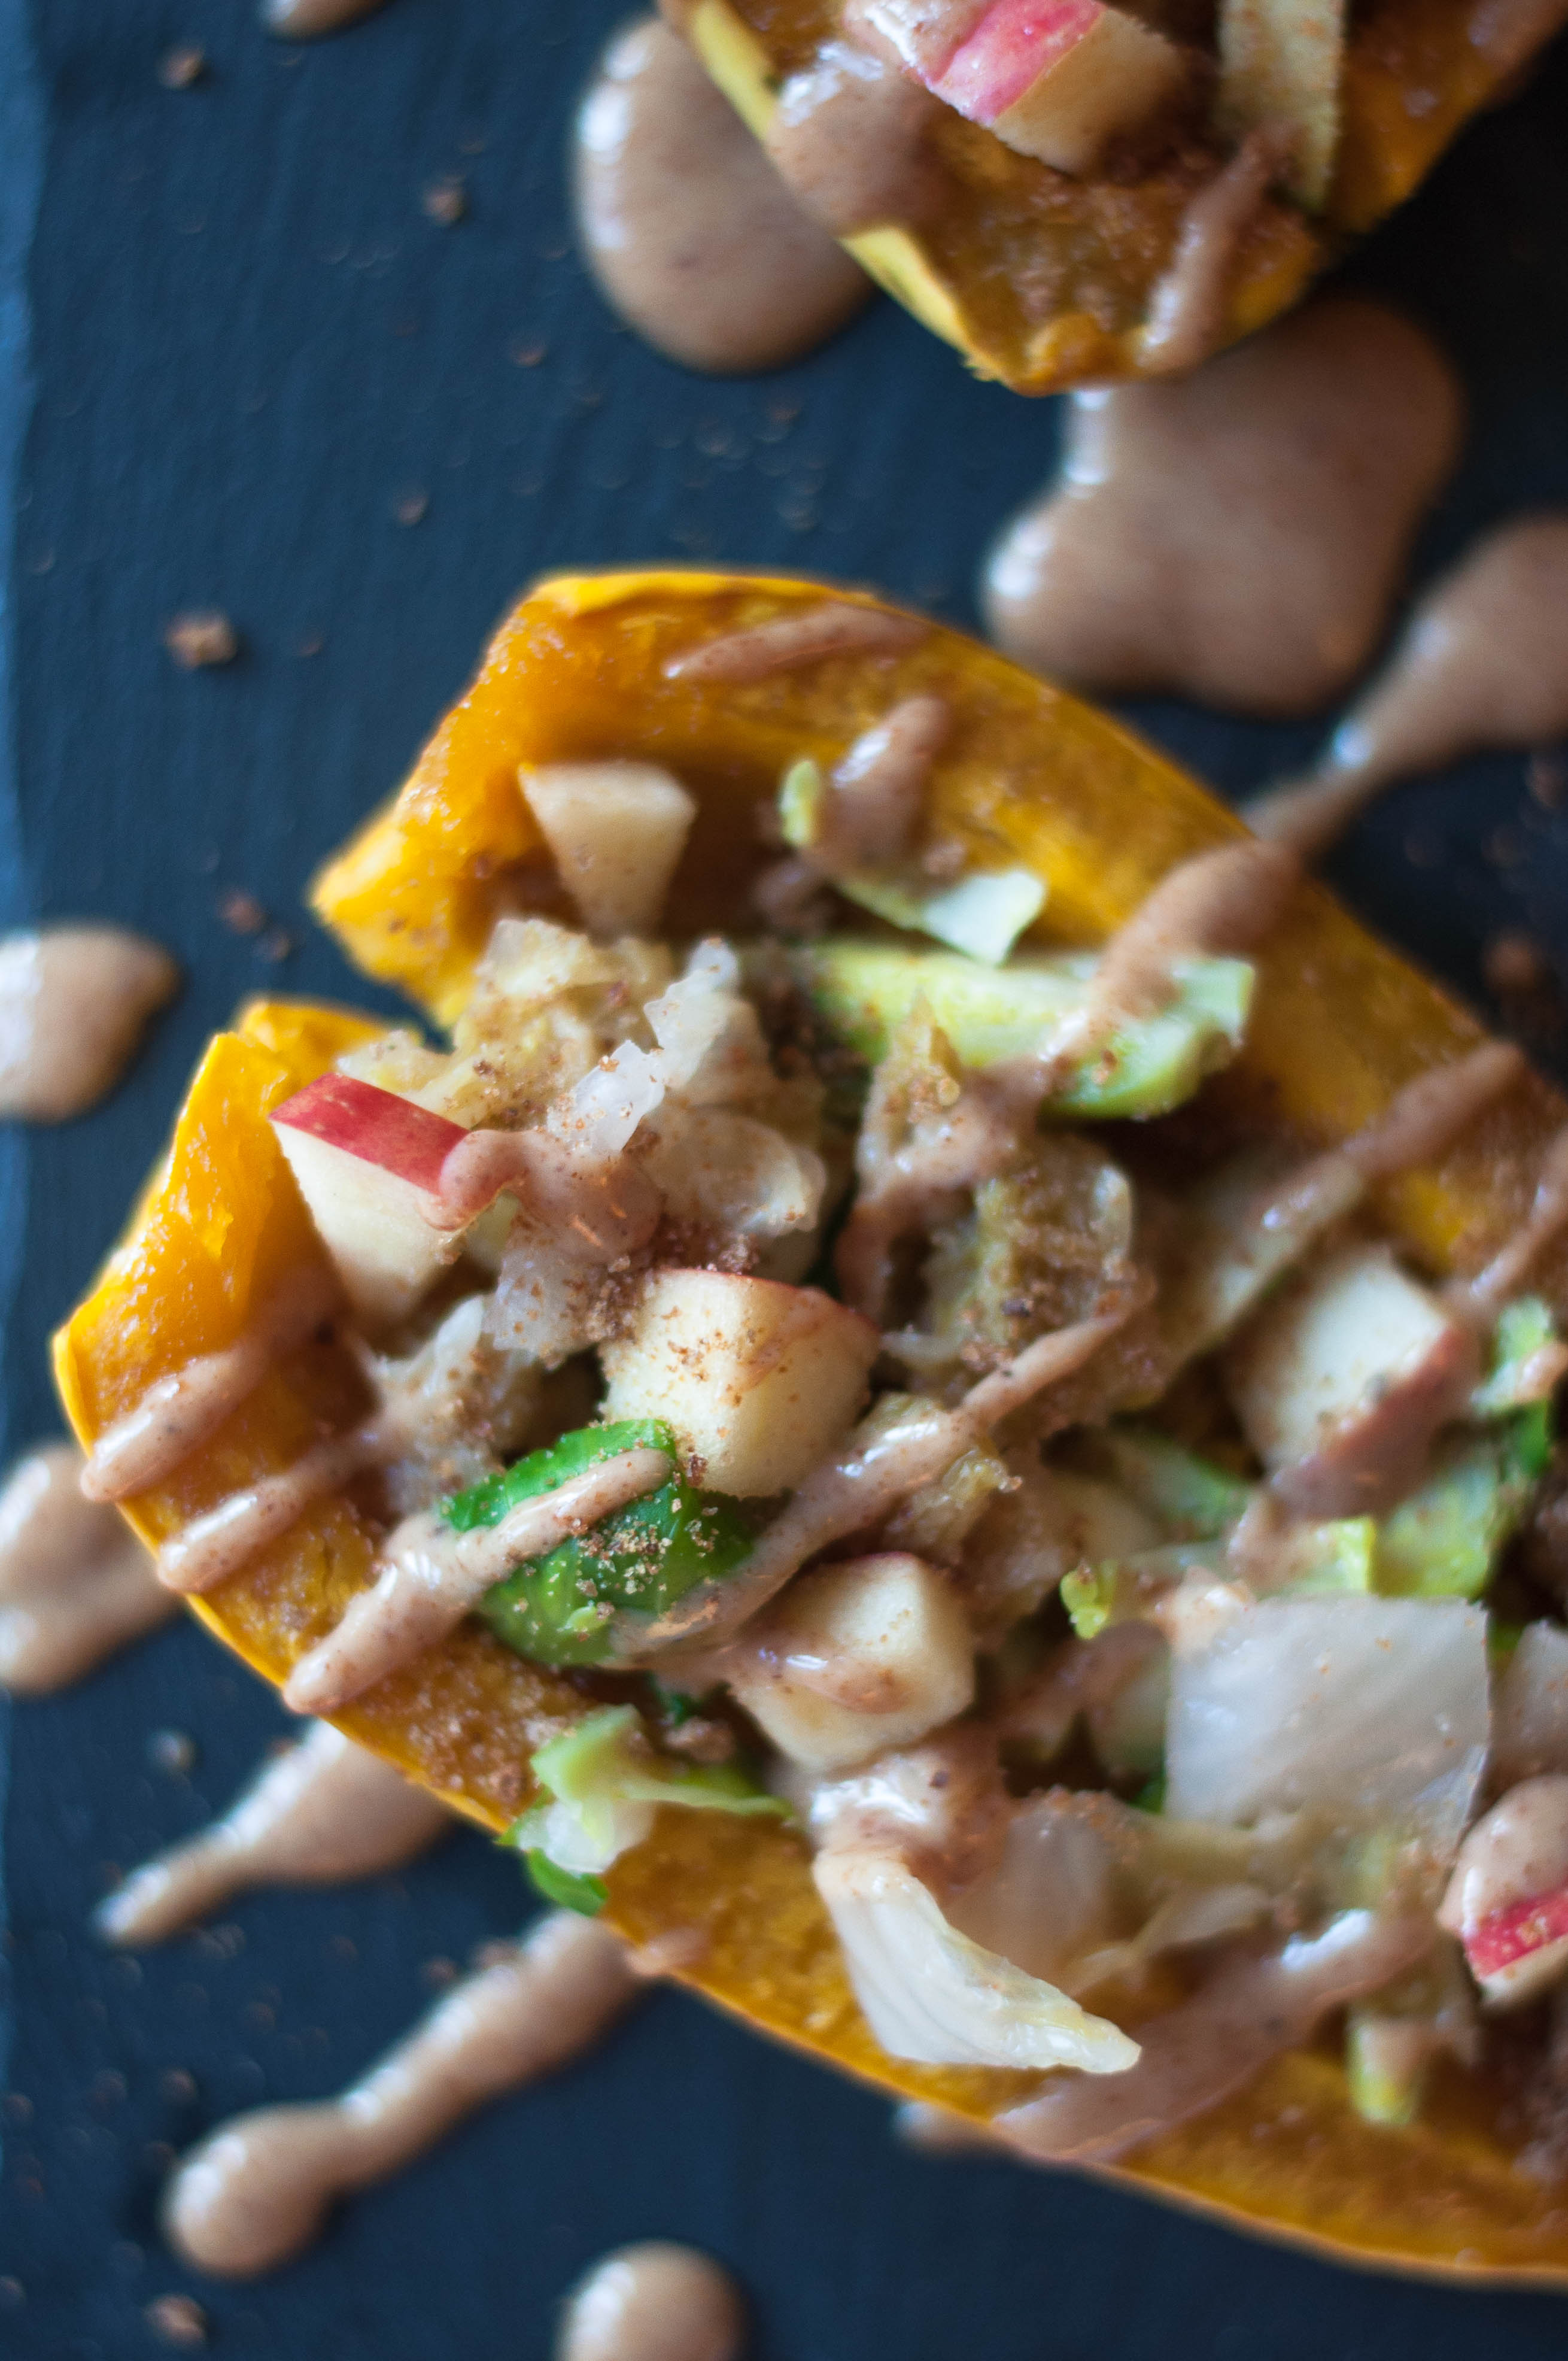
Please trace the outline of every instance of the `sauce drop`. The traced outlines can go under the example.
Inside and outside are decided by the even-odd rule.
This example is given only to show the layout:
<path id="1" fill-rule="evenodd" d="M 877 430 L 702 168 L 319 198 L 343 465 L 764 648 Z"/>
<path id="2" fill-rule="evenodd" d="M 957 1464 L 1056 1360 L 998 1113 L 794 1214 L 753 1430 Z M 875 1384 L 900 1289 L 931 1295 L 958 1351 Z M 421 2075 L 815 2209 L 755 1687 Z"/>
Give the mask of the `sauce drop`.
<path id="1" fill-rule="evenodd" d="M 1568 512 L 1519 518 L 1482 540 L 1419 601 L 1386 669 L 1336 730 L 1321 768 L 1305 780 L 1275 788 L 1255 800 L 1244 814 L 1257 832 L 1311 854 L 1324 851 L 1380 790 L 1401 777 L 1433 772 L 1485 748 L 1539 748 L 1568 733 Z"/>
<path id="2" fill-rule="evenodd" d="M 872 291 L 866 275 L 796 203 L 752 135 L 680 38 L 654 18 L 623 28 L 607 49 L 576 121 L 574 166 L 576 214 L 584 251 L 605 298 L 627 322 L 668 357 L 699 370 L 733 373 L 780 367 L 808 353 L 861 308 Z"/>
<path id="3" fill-rule="evenodd" d="M 1457 456 L 1462 399 L 1450 366 L 1423 333 L 1380 305 L 1355 297 L 1318 302 L 1181 382 L 1091 389 L 1070 396 L 1062 468 L 1047 497 L 1008 528 L 988 560 L 981 589 L 989 630 L 1006 653 L 1050 675 L 1103 693 L 1166 691 L 1224 708 L 1270 715 L 1310 711 L 1336 695 L 1363 665 L 1381 633 L 1416 524 Z"/>
<path id="4" fill-rule="evenodd" d="M 82 1677 L 100 1662 L 173 1615 L 178 1601 L 159 1582 L 151 1558 L 114 1510 L 86 1500 L 80 1488 L 81 1455 L 73 1444 L 59 1444 L 32 1452 L 16 1464 L 0 1492 L 0 1685 L 16 1694 L 48 1695 Z"/>
<path id="5" fill-rule="evenodd" d="M 607 1929 L 567 1912 L 554 1912 L 494 1962 L 454 1987 L 414 2030 L 360 2081 L 334 2102 L 259 2109 L 219 2128 L 187 2157 L 170 2180 L 163 2206 L 164 2227 L 177 2252 L 198 2268 L 221 2277 L 248 2277 L 277 2267 L 313 2242 L 335 2199 L 392 2175 L 487 2101 L 565 2066 L 585 2052 L 642 1989 L 627 1967 L 622 1946 Z"/>
<path id="6" fill-rule="evenodd" d="M 325 1723 L 318 1723 L 301 1740 L 268 1763 L 225 1815 L 194 1838 L 147 1861 L 99 1906 L 94 1922 L 99 1933 L 115 1943 L 140 1945 L 159 1942 L 241 1892 L 264 1884 L 323 1884 L 354 1880 L 404 1864 L 432 1844 L 452 1823 L 446 1807 L 396 1770 Z"/>
<path id="7" fill-rule="evenodd" d="M 740 2294 L 729 2274 L 717 2262 L 689 2247 L 664 2242 L 646 2242 L 624 2247 L 599 2261 L 573 2294 L 566 2307 L 555 2349 L 556 2361 L 734 2361 L 740 2350 L 745 2323 Z"/>
<path id="8" fill-rule="evenodd" d="M 345 29 L 387 5 L 387 0 L 262 0 L 259 18 L 265 29 L 280 37 L 301 39 L 318 38 Z"/>
<path id="9" fill-rule="evenodd" d="M 174 994 L 180 973 L 169 953 L 145 938 L 112 926 L 63 926 L 0 939 L 0 1115 L 51 1124 L 82 1114 L 108 1093 L 125 1071 L 150 1016 Z"/>

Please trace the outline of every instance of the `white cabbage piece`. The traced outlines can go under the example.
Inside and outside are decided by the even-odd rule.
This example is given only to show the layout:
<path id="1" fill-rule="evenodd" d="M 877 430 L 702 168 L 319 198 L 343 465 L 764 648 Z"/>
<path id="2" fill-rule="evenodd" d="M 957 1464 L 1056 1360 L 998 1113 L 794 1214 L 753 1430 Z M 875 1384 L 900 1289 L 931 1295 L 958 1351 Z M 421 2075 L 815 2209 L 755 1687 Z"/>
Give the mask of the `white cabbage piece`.
<path id="1" fill-rule="evenodd" d="M 1497 1784 L 1503 1787 L 1545 1773 L 1568 1773 L 1568 1630 L 1541 1620 L 1528 1625 L 1495 1689 L 1492 1763 Z"/>
<path id="2" fill-rule="evenodd" d="M 1100 1797 L 1077 1797 L 1058 1789 L 1019 1803 L 1010 1817 L 1000 1856 L 985 1875 L 949 1895 L 947 1914 L 950 1924 L 973 1941 L 1025 1971 L 1070 1991 L 1075 1961 L 1114 1940 L 1126 1927 L 1124 1898 L 1119 1891 L 1116 1850 Z"/>
<path id="3" fill-rule="evenodd" d="M 1174 1663 L 1167 1746 L 1167 1810 L 1179 1817 L 1245 1824 L 1266 1811 L 1313 1808 L 1362 1821 L 1411 1815 L 1424 1792 L 1441 1780 L 1474 1781 L 1489 1739 L 1485 1612 L 1464 1602 L 1346 1596 L 1264 1600 L 1202 1651 Z"/>
<path id="4" fill-rule="evenodd" d="M 608 1157 L 624 1148 L 645 1116 L 660 1105 L 667 1093 L 690 1094 L 698 1101 L 720 1096 L 738 1061 L 751 1066 L 761 1049 L 755 1013 L 739 993 L 739 966 L 729 946 L 713 938 L 699 944 L 689 957 L 685 973 L 644 1006 L 643 1014 L 658 1045 L 651 1051 L 625 1041 L 552 1106 L 546 1120 L 553 1132 L 589 1157 Z"/>
<path id="5" fill-rule="evenodd" d="M 540 1404 L 541 1371 L 521 1356 L 498 1348 L 483 1334 L 489 1299 L 478 1293 L 458 1301 L 421 1347 L 408 1358 L 396 1360 L 366 1353 L 366 1367 L 383 1410 L 398 1422 L 400 1454 L 385 1472 L 389 1496 L 400 1516 L 411 1513 L 492 1471 L 521 1450 Z"/>
<path id="6" fill-rule="evenodd" d="M 718 1247 L 728 1244 L 758 1250 L 785 1237 L 815 1241 L 827 1180 L 825 1165 L 813 1149 L 788 1140 L 771 1126 L 729 1109 L 687 1106 L 666 1100 L 645 1122 L 642 1170 L 663 1197 L 668 1218 Z"/>
<path id="7" fill-rule="evenodd" d="M 935 1897 L 896 1854 L 885 1849 L 832 1846 L 817 1857 L 815 1881 L 833 1919 L 853 1988 L 875 2037 L 889 2055 L 923 2062 L 1025 2068 L 1072 2067 L 1089 2074 L 1117 2074 L 1135 2065 L 1139 2046 L 1108 2020 L 1092 2017 L 1064 1993 L 977 1944 L 948 1923 Z"/>
<path id="8" fill-rule="evenodd" d="M 948 1896 L 948 1917 L 961 1932 L 1025 1970 L 1077 1997 L 1114 1977 L 1136 1981 L 1152 1960 L 1167 1950 L 1197 1946 L 1248 1928 L 1271 1914 L 1274 1886 L 1288 1879 L 1300 1850 L 1271 1829 L 1260 1844 L 1229 1831 L 1180 1828 L 1105 1796 L 1057 1789 L 1022 1802 L 1013 1808 L 1000 1855 L 984 1875 Z"/>

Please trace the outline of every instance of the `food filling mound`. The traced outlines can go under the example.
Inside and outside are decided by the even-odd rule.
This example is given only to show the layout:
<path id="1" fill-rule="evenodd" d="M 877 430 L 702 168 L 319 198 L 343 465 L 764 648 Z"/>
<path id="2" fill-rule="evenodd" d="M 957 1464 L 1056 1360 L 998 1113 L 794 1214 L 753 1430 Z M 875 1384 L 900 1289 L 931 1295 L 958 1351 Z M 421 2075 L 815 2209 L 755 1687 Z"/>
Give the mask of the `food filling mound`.
<path id="1" fill-rule="evenodd" d="M 268 1086 L 251 1149 L 192 1214 L 214 1268 L 230 1268 L 268 1141 L 300 1252 L 226 1343 L 92 1411 L 90 1303 L 61 1351 L 99 1497 L 153 1495 L 163 1578 L 214 1600 L 325 1500 L 361 1535 L 356 1571 L 323 1526 L 313 1592 L 254 1589 L 248 1642 L 297 1708 L 375 1732 L 436 1715 L 429 1667 L 457 1639 L 540 1669 L 509 1837 L 550 1899 L 594 1914 L 669 1817 L 721 1816 L 802 1846 L 876 2055 L 937 2068 L 998 2069 L 998 2128 L 1037 2157 L 1114 2159 L 1224 2101 L 1279 2053 L 1342 2037 L 1352 2104 L 1372 2125 L 1409 2125 L 1443 2060 L 1475 2063 L 1489 2023 L 1515 2012 L 1545 2059 L 1568 1959 L 1568 1637 L 1553 1603 L 1563 1564 L 1552 1401 L 1568 1354 L 1538 1274 L 1568 1219 L 1568 1157 L 1548 1145 L 1519 1217 L 1464 1277 L 1434 1275 L 1383 1212 L 1525 1085 L 1517 1052 L 1474 1038 L 1329 1146 L 1236 1112 L 1262 955 L 1307 888 L 1285 849 L 1231 833 L 1173 864 L 1096 950 L 1048 948 L 1038 870 L 943 832 L 931 786 L 961 715 L 912 618 L 789 592 L 776 613 L 655 651 L 658 697 L 718 698 L 765 719 L 777 786 L 752 817 L 771 842 L 723 928 L 686 934 L 666 914 L 701 798 L 647 746 L 516 769 L 535 854 L 445 1002 L 449 1045 L 323 1013 L 315 1078 Z M 258 1417 L 280 1358 L 334 1352 L 296 1440 L 264 1468 L 209 1446 Z M 789 741 L 802 674 L 857 665 L 862 723 L 836 752 Z M 181 1500 L 178 1472 L 205 1449 L 205 1495 Z"/>

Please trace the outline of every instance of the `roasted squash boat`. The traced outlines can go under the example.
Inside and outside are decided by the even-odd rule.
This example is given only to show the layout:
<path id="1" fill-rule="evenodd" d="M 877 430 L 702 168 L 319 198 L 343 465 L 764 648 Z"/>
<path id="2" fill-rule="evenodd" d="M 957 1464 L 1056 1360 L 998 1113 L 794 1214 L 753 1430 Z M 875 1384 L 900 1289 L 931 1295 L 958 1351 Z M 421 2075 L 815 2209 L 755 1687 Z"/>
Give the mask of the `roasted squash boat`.
<path id="1" fill-rule="evenodd" d="M 1568 1289 L 1564 1106 L 1541 1081 L 1191 782 L 1115 723 L 958 635 L 857 593 L 741 575 L 625 573 L 546 580 L 519 603 L 396 800 L 316 882 L 315 907 L 366 971 L 405 990 L 443 1038 L 328 1007 L 253 1003 L 211 1046 L 126 1238 L 57 1342 L 58 1381 L 90 1466 L 207 1624 L 261 1673 L 514 1845 L 548 1896 L 606 1916 L 722 2005 L 885 2088 L 984 2124 L 1023 2155 L 1099 2166 L 1269 2230 L 1411 2266 L 1528 2274 L 1568 2268 L 1557 2022 L 1568 1964 L 1568 1666 L 1552 1411 Z"/>
<path id="2" fill-rule="evenodd" d="M 1551 0 L 665 0 L 666 11 L 808 207 L 880 283 L 984 375 L 1027 394 L 1187 368 L 1283 311 L 1345 246 L 1409 196 L 1466 121 L 1509 83 L 1563 19 Z"/>

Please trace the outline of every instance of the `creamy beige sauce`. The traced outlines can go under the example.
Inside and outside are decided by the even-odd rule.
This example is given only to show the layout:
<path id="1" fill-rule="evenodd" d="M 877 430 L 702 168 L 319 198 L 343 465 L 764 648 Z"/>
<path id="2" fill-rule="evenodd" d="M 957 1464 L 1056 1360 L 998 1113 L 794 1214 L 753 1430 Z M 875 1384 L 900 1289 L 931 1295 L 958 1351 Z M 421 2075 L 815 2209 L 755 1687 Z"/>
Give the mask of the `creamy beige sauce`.
<path id="1" fill-rule="evenodd" d="M 924 694 L 904 700 L 856 740 L 831 774 L 821 838 L 814 851 L 828 873 L 894 862 L 905 853 L 921 815 L 933 765 L 951 729 L 950 709 L 942 698 Z"/>
<path id="2" fill-rule="evenodd" d="M 0 939 L 0 1115 L 43 1123 L 61 1122 L 82 1114 L 108 1093 L 125 1071 L 150 1016 L 175 994 L 180 972 L 169 953 L 145 938 L 112 926 L 63 926 Z"/>
<path id="3" fill-rule="evenodd" d="M 0 1686 L 15 1694 L 48 1695 L 82 1677 L 115 1651 L 169 1619 L 178 1604 L 158 1580 L 152 1560 L 115 1510 L 85 1500 L 80 1488 L 81 1455 L 72 1444 L 60 1444 L 39 1448 L 16 1464 L 0 1493 Z"/>
<path id="4" fill-rule="evenodd" d="M 311 2244 L 335 2199 L 388 2177 L 418 2156 L 476 2108 L 576 2059 L 609 2026 L 641 1988 L 628 1969 L 619 1938 L 593 1921 L 561 1911 L 550 1915 L 501 1958 L 454 1988 L 411 2035 L 335 2102 L 262 2109 L 224 2125 L 188 2156 L 170 2180 L 162 2217 L 170 2242 L 184 2259 L 218 2277 L 247 2277 L 276 2267 Z"/>
<path id="5" fill-rule="evenodd" d="M 641 1447 L 608 1457 L 574 1478 L 518 1505 L 494 1526 L 457 1533 L 433 1511 L 419 1512 L 395 1530 L 381 1554 L 377 1582 L 355 1598 L 334 1631 L 299 1660 L 283 1688 L 284 1700 L 293 1711 L 331 1712 L 445 1637 L 496 1581 L 668 1481 L 671 1463 L 664 1452 Z"/>
<path id="6" fill-rule="evenodd" d="M 387 0 L 262 0 L 260 17 L 265 29 L 278 36 L 292 38 L 313 38 L 347 28 L 387 5 Z"/>
<path id="7" fill-rule="evenodd" d="M 1524 1283 L 1535 1263 L 1568 1225 L 1568 1130 L 1559 1132 L 1548 1146 L 1531 1207 L 1517 1232 L 1478 1272 L 1467 1280 L 1454 1280 L 1444 1293 L 1452 1307 L 1482 1321 L 1492 1321 Z"/>
<path id="8" fill-rule="evenodd" d="M 1277 127 L 1266 126 L 1252 131 L 1225 167 L 1191 199 L 1183 216 L 1174 258 L 1154 290 L 1142 342 L 1145 368 L 1169 372 L 1185 371 L 1203 361 L 1225 335 L 1231 296 L 1247 235 L 1259 216 L 1271 187 L 1288 163 L 1289 140 Z"/>
<path id="9" fill-rule="evenodd" d="M 141 1866 L 99 1906 L 93 1920 L 99 1933 L 116 1943 L 139 1946 L 159 1942 L 238 1894 L 265 1884 L 335 1884 L 400 1866 L 428 1848 L 452 1823 L 448 1809 L 391 1766 L 323 1722 L 269 1762 L 224 1817 L 196 1836 Z"/>
<path id="10" fill-rule="evenodd" d="M 634 1158 L 623 1153 L 595 1157 L 545 1128 L 520 1131 L 476 1129 L 454 1148 L 442 1167 L 440 1191 L 441 1225 L 464 1228 L 505 1191 L 511 1191 L 529 1214 L 547 1228 L 561 1250 L 576 1258 L 600 1267 L 640 1249 L 654 1233 L 662 1208 L 661 1195 Z"/>
<path id="11" fill-rule="evenodd" d="M 764 624 L 718 636 L 664 662 L 664 677 L 703 684 L 751 685 L 781 673 L 839 655 L 896 655 L 905 653 L 927 637 L 930 626 L 919 618 L 828 601 L 802 613 L 784 616 Z"/>
<path id="12" fill-rule="evenodd" d="M 694 368 L 721 372 L 776 368 L 805 356 L 862 307 L 872 291 L 867 276 L 794 200 L 753 136 L 678 36 L 653 18 L 623 28 L 609 47 L 577 117 L 574 150 L 576 209 L 583 249 L 604 296 L 621 317 L 667 357 Z"/>
<path id="13" fill-rule="evenodd" d="M 690 2247 L 662 2242 L 647 2242 L 621 2248 L 600 2260 L 573 2293 L 564 2314 L 554 2349 L 555 2361 L 737 2361 L 745 2333 L 744 2311 L 735 2283 L 718 2263 Z"/>
<path id="14" fill-rule="evenodd" d="M 1299 866 L 1282 848 L 1231 844 L 1180 863 L 1160 881 L 1111 939 L 1095 972 L 1085 1029 L 1098 1040 L 1164 1008 L 1177 992 L 1182 963 L 1201 957 L 1236 955 L 1252 950 L 1268 937 L 1299 883 Z"/>
<path id="15" fill-rule="evenodd" d="M 134 1407 L 99 1434 L 82 1473 L 82 1489 L 89 1499 L 101 1501 L 123 1499 L 165 1481 L 247 1399 L 273 1362 L 302 1343 L 328 1314 L 338 1298 L 336 1285 L 323 1267 L 313 1267 L 300 1272 L 253 1318 L 245 1334 L 232 1346 L 197 1358 L 154 1383 Z"/>
<path id="16" fill-rule="evenodd" d="M 1483 540 L 1420 599 L 1387 667 L 1335 732 L 1320 769 L 1304 780 L 1273 788 L 1249 805 L 1244 815 L 1258 833 L 1312 855 L 1323 851 L 1380 791 L 1399 778 L 1433 772 L 1485 748 L 1529 749 L 1548 745 L 1568 732 L 1568 513 L 1518 519 Z"/>
<path id="17" fill-rule="evenodd" d="M 886 225 L 917 224 L 940 203 L 941 182 L 929 151 L 930 132 L 942 116 L 941 104 L 905 71 L 893 46 L 861 20 L 853 40 L 825 41 L 811 65 L 784 81 L 765 141 L 773 164 L 807 213 L 837 237 Z"/>
<path id="18" fill-rule="evenodd" d="M 1141 2054 L 1136 2064 L 1121 2075 L 1058 2077 L 1041 2096 L 997 2115 L 995 2131 L 1024 2154 L 1047 2161 L 1107 2162 L 1127 2154 L 1244 2086 L 1271 2057 L 1304 2043 L 1330 2011 L 1382 1986 L 1420 1960 L 1431 1947 L 1431 1921 L 1424 1916 L 1382 1918 L 1356 1911 L 1335 1922 L 1315 1941 L 1296 1940 L 1271 1956 L 1245 1949 L 1220 1964 L 1190 1999 L 1138 2026 Z"/>
<path id="19" fill-rule="evenodd" d="M 159 1577 L 172 1589 L 187 1594 L 200 1594 L 232 1577 L 269 1544 L 288 1532 L 314 1502 L 334 1492 L 357 1475 L 392 1456 L 401 1444 L 401 1433 L 378 1420 L 319 1444 L 288 1467 L 229 1495 L 210 1510 L 195 1518 L 160 1546 L 158 1561 Z"/>
<path id="20" fill-rule="evenodd" d="M 1380 1182 L 1439 1159 L 1490 1105 L 1524 1078 L 1528 1067 L 1522 1053 L 1512 1043 L 1487 1042 L 1448 1064 L 1419 1076 L 1398 1092 L 1383 1113 L 1345 1141 L 1340 1150 L 1366 1183 Z"/>
<path id="21" fill-rule="evenodd" d="M 1463 417 L 1462 393 L 1448 362 L 1420 330 L 1372 301 L 1347 297 L 1319 300 L 1179 384 L 1132 384 L 1085 390 L 1069 397 L 1065 454 L 1055 487 L 1006 531 L 987 563 L 981 594 L 989 630 L 1006 653 L 1050 675 L 1106 693 L 1165 690 L 1223 708 L 1277 715 L 1313 710 L 1340 692 L 1367 659 L 1382 632 L 1417 522 L 1456 460 Z"/>
<path id="22" fill-rule="evenodd" d="M 1509 1043 L 1487 1042 L 1446 1066 L 1418 1077 L 1396 1094 L 1382 1114 L 1338 1146 L 1246 1188 L 1223 1186 L 1201 1194 L 1190 1213 L 1188 1257 L 1168 1274 L 1161 1305 L 1161 1329 L 1178 1359 L 1210 1349 L 1236 1326 L 1266 1290 L 1363 1202 L 1368 1187 L 1439 1159 L 1487 1107 L 1511 1089 L 1526 1070 L 1522 1054 Z"/>
<path id="23" fill-rule="evenodd" d="M 853 1437 L 842 1454 L 809 1475 L 762 1533 L 740 1569 L 718 1582 L 697 1584 L 618 1655 L 620 1662 L 657 1661 L 672 1648 L 713 1648 L 734 1635 L 812 1556 L 833 1542 L 872 1531 L 909 1493 L 938 1478 L 1002 1418 L 1083 1366 L 1125 1322 L 1125 1309 L 1047 1334 L 974 1386 L 952 1410 L 927 1400 L 913 1401 L 903 1421 L 869 1438 Z"/>

